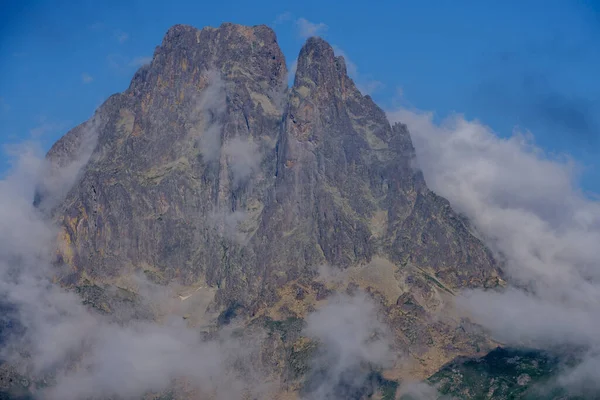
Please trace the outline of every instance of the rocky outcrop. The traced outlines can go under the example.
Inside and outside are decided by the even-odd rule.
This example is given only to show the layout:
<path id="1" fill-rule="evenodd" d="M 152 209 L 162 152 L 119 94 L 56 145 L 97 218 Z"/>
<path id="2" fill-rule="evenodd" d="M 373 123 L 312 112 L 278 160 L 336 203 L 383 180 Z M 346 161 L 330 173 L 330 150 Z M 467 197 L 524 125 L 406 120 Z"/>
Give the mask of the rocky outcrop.
<path id="1" fill-rule="evenodd" d="M 389 123 L 383 110 L 368 96 L 363 96 L 347 73 L 344 58 L 335 56 L 332 47 L 321 38 L 310 38 L 300 52 L 293 87 L 287 88 L 287 68 L 273 31 L 265 26 L 249 27 L 225 23 L 218 28 L 197 29 L 180 25 L 170 28 L 150 63 L 138 70 L 125 92 L 111 96 L 89 121 L 67 133 L 47 154 L 56 167 L 85 159 L 72 187 L 52 209 L 53 216 L 62 227 L 59 261 L 72 267 L 72 274 L 63 278 L 64 283 L 81 286 L 83 281 L 109 282 L 128 272 L 142 270 L 157 283 L 176 281 L 184 285 L 203 285 L 217 289 L 213 309 L 236 310 L 236 315 L 278 317 L 285 310 L 286 318 L 303 318 L 304 312 L 327 295 L 329 288 L 314 286 L 315 267 L 325 264 L 348 272 L 346 284 L 366 288 L 381 304 L 400 344 L 421 363 L 422 374 L 430 373 L 457 354 L 477 352 L 485 340 L 460 328 L 461 320 L 430 320 L 431 313 L 442 308 L 446 298 L 461 288 L 494 285 L 500 272 L 490 252 L 470 230 L 467 222 L 453 211 L 448 202 L 428 189 L 421 173 L 414 168 L 415 153 L 406 125 Z M 50 199 L 43 187 L 35 199 L 40 208 Z M 81 156 L 83 144 L 94 143 L 88 155 Z M 383 273 L 390 279 L 372 278 Z"/>

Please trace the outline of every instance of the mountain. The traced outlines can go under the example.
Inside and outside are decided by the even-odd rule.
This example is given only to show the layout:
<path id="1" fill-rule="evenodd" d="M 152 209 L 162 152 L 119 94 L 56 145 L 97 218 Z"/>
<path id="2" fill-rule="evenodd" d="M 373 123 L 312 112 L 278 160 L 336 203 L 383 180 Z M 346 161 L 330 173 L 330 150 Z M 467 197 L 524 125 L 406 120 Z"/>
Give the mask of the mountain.
<path id="1" fill-rule="evenodd" d="M 150 63 L 138 69 L 128 89 L 107 99 L 90 119 L 67 133 L 47 153 L 51 166 L 33 201 L 61 227 L 55 264 L 69 267 L 60 277 L 61 285 L 75 289 L 89 305 L 109 315 L 137 291 L 126 279 L 141 271 L 156 285 L 179 284 L 182 301 L 188 297 L 205 299 L 186 319 L 191 326 L 226 326 L 234 317 L 267 328 L 276 344 L 269 357 L 281 361 L 278 371 L 292 392 L 304 373 L 301 330 L 307 314 L 322 307 L 335 292 L 350 293 L 362 289 L 375 301 L 392 332 L 395 349 L 407 361 L 377 378 L 383 383 L 405 378 L 426 378 L 455 357 L 482 354 L 494 344 L 466 320 L 452 312 L 451 297 L 462 288 L 493 288 L 502 284 L 500 267 L 464 217 L 454 212 L 448 201 L 429 190 L 418 167 L 409 131 L 404 124 L 390 124 L 383 110 L 368 96 L 363 96 L 349 76 L 345 62 L 324 39 L 310 37 L 301 49 L 292 87 L 288 87 L 286 62 L 271 28 L 263 25 L 250 27 L 226 23 L 217 28 L 197 29 L 179 24 L 169 29 Z M 120 318 L 152 318 L 147 312 L 135 309 Z M 324 269 L 339 277 L 332 280 L 322 279 Z"/>

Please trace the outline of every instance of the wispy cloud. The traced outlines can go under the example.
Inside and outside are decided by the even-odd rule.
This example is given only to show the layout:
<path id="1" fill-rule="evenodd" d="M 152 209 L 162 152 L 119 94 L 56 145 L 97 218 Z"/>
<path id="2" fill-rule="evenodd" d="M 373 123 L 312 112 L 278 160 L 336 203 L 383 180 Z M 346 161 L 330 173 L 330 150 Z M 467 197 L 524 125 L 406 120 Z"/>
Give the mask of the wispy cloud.
<path id="1" fill-rule="evenodd" d="M 109 67 L 115 70 L 122 70 L 128 65 L 129 61 L 127 58 L 122 55 L 118 54 L 109 54 L 106 58 Z"/>
<path id="2" fill-rule="evenodd" d="M 411 132 L 419 165 L 429 186 L 437 193 L 449 199 L 454 208 L 469 217 L 487 243 L 502 261 L 508 281 L 516 286 L 503 292 L 491 291 L 475 291 L 460 297 L 458 302 L 476 322 L 488 329 L 497 340 L 512 346 L 526 346 L 546 349 L 567 348 L 588 349 L 588 354 L 577 368 L 563 380 L 574 387 L 600 388 L 598 371 L 600 340 L 597 334 L 600 329 L 600 321 L 597 316 L 600 305 L 600 258 L 597 248 L 600 241 L 600 202 L 586 198 L 577 184 L 578 168 L 568 157 L 554 157 L 546 154 L 533 143 L 532 135 L 517 133 L 509 138 L 499 138 L 487 127 L 475 121 L 467 121 L 461 116 L 455 116 L 440 124 L 433 123 L 432 114 L 401 110 L 390 114 L 390 119 L 405 123 Z"/>
<path id="3" fill-rule="evenodd" d="M 192 134 L 198 138 L 201 153 L 205 162 L 210 163 L 217 161 L 221 154 L 222 141 L 221 140 L 221 134 L 223 127 L 222 118 L 227 109 L 225 84 L 221 77 L 220 73 L 216 71 L 209 71 L 208 76 L 209 84 L 197 99 L 190 117 L 195 120 L 204 121 L 199 126 L 192 128 Z"/>
<path id="4" fill-rule="evenodd" d="M 288 11 L 286 11 L 276 16 L 275 20 L 274 20 L 273 24 L 277 25 L 278 24 L 282 24 L 289 21 L 293 18 L 292 13 Z"/>
<path id="5" fill-rule="evenodd" d="M 89 29 L 93 31 L 100 31 L 104 29 L 105 25 L 101 22 L 96 22 L 89 25 L 88 28 Z"/>
<path id="6" fill-rule="evenodd" d="M 258 365 L 263 332 L 246 332 L 241 336 L 229 330 L 221 333 L 213 340 L 204 340 L 197 329 L 189 328 L 181 317 L 167 318 L 162 325 L 145 319 L 129 318 L 120 325 L 86 308 L 78 296 L 52 283 L 52 276 L 58 271 L 52 265 L 55 241 L 59 228 L 51 224 L 32 204 L 33 194 L 41 181 L 48 177 L 45 172 L 52 169 L 60 181 L 64 180 L 63 167 L 49 168 L 39 147 L 24 146 L 12 155 L 14 167 L 0 183 L 0 285 L 2 306 L 9 305 L 17 310 L 14 315 L 6 315 L 3 308 L 3 318 L 23 328 L 24 335 L 3 336 L 2 360 L 21 364 L 30 376 L 31 388 L 36 387 L 38 398 L 69 400 L 96 397 L 141 398 L 149 391 L 162 391 L 172 386 L 174 378 L 184 377 L 194 390 L 208 392 L 207 397 L 225 399 L 243 398 L 246 391 L 254 398 L 270 398 L 267 385 L 255 384 L 266 380 Z M 69 172 L 65 184 L 70 184 L 88 160 L 84 158 L 81 163 L 67 166 Z M 161 296 L 163 301 L 172 301 L 162 287 L 152 291 L 152 298 L 144 299 L 151 304 Z M 53 385 L 36 386 L 36 376 L 45 376 L 51 370 Z M 140 300 L 150 290 L 140 290 Z M 49 187 L 53 188 L 57 185 L 55 179 Z M 197 395 L 204 398 L 204 392 Z"/>
<path id="7" fill-rule="evenodd" d="M 121 73 L 125 73 L 130 74 L 132 68 L 138 68 L 144 65 L 148 64 L 152 61 L 152 57 L 140 56 L 132 58 L 119 54 L 114 53 L 108 55 L 106 59 L 108 64 L 110 68 L 116 71 Z"/>
<path id="8" fill-rule="evenodd" d="M 402 99 L 404 96 L 404 89 L 400 86 L 399 85 L 396 89 L 396 91 L 395 95 L 396 99 Z"/>
<path id="9" fill-rule="evenodd" d="M 366 79 L 362 77 L 356 80 L 357 86 L 361 93 L 365 95 L 370 95 L 376 92 L 384 87 L 384 84 L 380 81 L 372 79 Z"/>
<path id="10" fill-rule="evenodd" d="M 353 79 L 358 89 L 365 95 L 369 95 L 381 89 L 385 86 L 381 81 L 374 79 L 368 75 L 360 74 L 356 65 L 343 50 L 336 46 L 333 46 L 335 54 L 344 57 L 349 76 Z M 328 29 L 328 25 L 322 22 L 314 23 L 304 18 L 298 18 L 295 22 L 298 34 L 301 38 L 306 39 L 313 36 L 323 35 Z M 291 84 L 294 78 L 298 60 L 294 60 L 290 66 L 288 73 L 288 83 Z M 292 18 L 292 14 L 288 12 L 277 15 L 275 23 L 284 23 Z"/>
<path id="11" fill-rule="evenodd" d="M 358 293 L 354 296 L 339 294 L 333 296 L 324 307 L 309 315 L 306 320 L 307 324 L 303 334 L 320 343 L 319 352 L 312 361 L 312 367 L 306 383 L 304 400 L 353 399 L 363 398 L 364 393 L 372 392 L 368 378 L 372 368 L 390 368 L 396 360 L 391 345 L 392 341 L 389 329 L 378 317 L 378 307 L 365 293 Z"/>
<path id="12" fill-rule="evenodd" d="M 60 122 L 48 120 L 48 118 L 44 116 L 38 118 L 38 124 L 29 131 L 32 138 L 36 139 L 40 139 L 45 136 L 49 134 L 53 134 L 58 133 L 67 129 L 69 125 L 67 122 Z"/>
<path id="13" fill-rule="evenodd" d="M 407 381 L 402 383 L 397 394 L 397 398 L 403 399 L 428 400 L 436 400 L 441 399 L 454 400 L 443 396 L 437 391 L 437 389 L 423 382 L 415 382 Z"/>
<path id="14" fill-rule="evenodd" d="M 81 79 L 82 77 L 82 82 L 85 84 L 91 83 L 94 80 L 92 76 L 86 73 L 82 73 Z"/>
<path id="15" fill-rule="evenodd" d="M 117 41 L 122 44 L 122 43 L 126 42 L 129 38 L 129 34 L 120 30 L 117 30 L 114 32 L 114 36 Z"/>
<path id="16" fill-rule="evenodd" d="M 250 139 L 236 137 L 224 143 L 223 150 L 228 159 L 229 167 L 233 175 L 233 182 L 235 186 L 243 183 L 249 179 L 254 174 L 258 171 L 261 160 L 261 155 L 257 144 Z"/>
<path id="17" fill-rule="evenodd" d="M 354 80 L 357 87 L 364 95 L 369 95 L 381 89 L 385 86 L 382 82 L 374 79 L 371 76 L 367 75 L 360 74 L 357 66 L 348 56 L 343 50 L 338 47 L 334 45 L 333 47 L 336 55 L 344 57 L 348 74 Z"/>
<path id="18" fill-rule="evenodd" d="M 297 69 L 297 64 L 298 60 L 296 58 L 291 64 L 289 67 L 288 72 L 288 84 L 293 84 L 293 80 L 294 81 Z"/>
<path id="19" fill-rule="evenodd" d="M 23 335 L 11 337 L 2 350 L 3 359 L 17 363 L 30 373 L 29 381 L 40 398 L 55 400 L 71 400 L 96 397 L 136 398 L 173 388 L 176 398 L 183 390 L 197 398 L 233 399 L 248 398 L 273 398 L 279 382 L 268 380 L 273 375 L 271 358 L 264 359 L 264 345 L 270 336 L 259 327 L 240 331 L 236 321 L 205 338 L 197 328 L 188 326 L 177 310 L 184 312 L 185 308 L 170 291 L 175 287 L 160 287 L 136 278 L 129 287 L 137 293 L 134 302 L 136 306 L 161 306 L 170 313 L 159 322 L 146 318 L 128 318 L 117 323 L 111 317 L 99 314 L 84 306 L 80 297 L 51 282 L 57 268 L 53 265 L 55 239 L 59 230 L 32 205 L 33 194 L 49 167 L 40 150 L 28 147 L 13 155 L 15 168 L 0 183 L 0 282 L 3 304 L 8 304 L 19 311 L 14 315 L 2 315 L 10 322 L 23 327 Z M 322 400 L 336 398 L 342 389 L 352 399 L 358 394 L 371 391 L 370 369 L 390 366 L 393 361 L 388 330 L 379 319 L 377 304 L 360 292 L 353 297 L 342 295 L 330 298 L 328 304 L 308 316 L 304 334 L 319 343 L 321 352 L 312 363 L 309 389 L 303 399 Z M 83 151 L 87 156 L 74 165 L 67 166 L 69 173 L 65 175 L 62 166 L 54 171 L 64 187 L 70 186 L 92 152 Z M 35 378 L 49 374 L 53 377 L 52 384 L 39 387 Z M 185 387 L 180 389 L 176 384 L 179 377 L 185 380 Z M 92 127 L 88 133 L 95 138 L 97 130 Z M 120 306 L 116 304 L 110 308 L 117 314 Z M 56 179 L 49 187 L 56 188 Z M 14 349 L 26 349 L 23 353 Z"/>
<path id="20" fill-rule="evenodd" d="M 296 25 L 298 30 L 298 34 L 303 38 L 308 38 L 314 36 L 321 35 L 327 31 L 328 27 L 325 23 L 319 22 L 321 23 L 315 23 L 311 22 L 304 18 L 300 18 L 296 20 Z"/>
<path id="21" fill-rule="evenodd" d="M 136 57 L 132 59 L 129 63 L 130 66 L 136 67 L 140 67 L 147 64 L 150 64 L 152 60 L 152 56 L 142 56 L 140 57 Z"/>

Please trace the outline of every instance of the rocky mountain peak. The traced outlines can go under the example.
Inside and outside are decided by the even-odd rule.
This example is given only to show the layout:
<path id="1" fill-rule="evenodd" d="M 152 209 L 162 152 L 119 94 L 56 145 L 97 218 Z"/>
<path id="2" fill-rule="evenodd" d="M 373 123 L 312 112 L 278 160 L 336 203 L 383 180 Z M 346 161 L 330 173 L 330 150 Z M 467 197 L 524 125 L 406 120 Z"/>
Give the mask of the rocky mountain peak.
<path id="1" fill-rule="evenodd" d="M 151 64 L 140 69 L 134 78 L 128 91 L 138 97 L 144 87 L 148 90 L 165 89 L 170 86 L 181 88 L 194 87 L 199 91 L 205 88 L 207 72 L 212 71 L 217 72 L 220 78 L 233 84 L 239 84 L 252 82 L 274 91 L 283 91 L 287 72 L 284 56 L 277 43 L 274 31 L 265 25 L 260 25 L 251 27 L 228 23 L 224 23 L 217 28 L 207 27 L 200 30 L 187 25 L 175 25 L 168 30 L 160 46 L 156 48 Z"/>
<path id="2" fill-rule="evenodd" d="M 497 276 L 498 270 L 490 252 L 470 231 L 467 223 L 456 215 L 447 201 L 431 192 L 414 166 L 414 149 L 405 125 L 390 125 L 383 110 L 368 96 L 363 96 L 348 75 L 343 57 L 336 57 L 331 46 L 321 38 L 309 38 L 300 51 L 294 83 L 288 91 L 285 59 L 270 28 L 263 25 L 250 27 L 226 23 L 217 28 L 198 29 L 180 24 L 169 29 L 149 65 L 138 70 L 128 90 L 105 101 L 92 120 L 67 133 L 48 154 L 51 160 L 80 157 L 82 137 L 98 137 L 83 160 L 74 185 L 54 209 L 54 217 L 61 227 L 59 261 L 70 266 L 73 273 L 64 280 L 77 287 L 85 280 L 114 284 L 123 276 L 140 270 L 158 284 L 176 283 L 210 293 L 210 310 L 235 313 L 244 317 L 303 318 L 333 290 L 314 280 L 316 267 L 326 265 L 347 271 L 345 285 L 364 288 L 378 298 L 398 340 L 430 371 L 459 353 L 473 353 L 483 342 L 456 328 L 457 321 L 438 321 L 429 318 L 457 288 L 482 286 Z M 410 291 L 411 313 L 406 312 L 402 296 Z M 439 345 L 430 350 L 429 342 Z"/>
<path id="3" fill-rule="evenodd" d="M 314 83 L 316 86 L 340 84 L 341 79 L 346 78 L 347 74 L 343 57 L 335 57 L 333 47 L 323 39 L 319 37 L 310 37 L 301 49 L 298 57 L 295 86 L 301 85 L 303 80 Z"/>

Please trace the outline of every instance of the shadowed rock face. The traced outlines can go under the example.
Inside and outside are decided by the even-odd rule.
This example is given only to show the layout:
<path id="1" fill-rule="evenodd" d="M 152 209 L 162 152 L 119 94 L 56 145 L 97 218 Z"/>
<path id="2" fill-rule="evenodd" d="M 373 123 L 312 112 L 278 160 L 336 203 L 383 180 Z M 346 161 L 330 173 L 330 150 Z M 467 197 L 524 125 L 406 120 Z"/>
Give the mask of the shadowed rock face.
<path id="1" fill-rule="evenodd" d="M 238 314 L 255 315 L 283 300 L 282 289 L 300 282 L 305 288 L 314 277 L 314 267 L 325 264 L 356 271 L 380 258 L 389 265 L 395 290 L 414 293 L 414 297 L 390 298 L 378 284 L 364 284 L 382 303 L 399 338 L 413 352 L 422 354 L 429 341 L 436 340 L 445 350 L 438 364 L 461 352 L 474 352 L 476 345 L 465 332 L 428 320 L 428 312 L 439 306 L 439 295 L 461 288 L 495 284 L 499 272 L 491 254 L 446 201 L 429 190 L 421 173 L 413 168 L 415 155 L 409 132 L 403 124 L 390 125 L 383 111 L 367 96 L 362 95 L 348 76 L 343 57 L 336 57 L 330 45 L 320 38 L 310 38 L 300 52 L 293 87 L 287 88 L 287 68 L 273 31 L 265 26 L 249 27 L 223 23 L 219 28 L 198 29 L 180 25 L 170 28 L 149 65 L 141 67 L 125 92 L 111 96 L 90 120 L 69 132 L 53 146 L 47 156 L 57 170 L 78 160 L 83 167 L 69 193 L 51 196 L 42 188 L 35 200 L 40 207 L 52 200 L 53 215 L 62 228 L 59 261 L 72 266 L 75 272 L 64 280 L 73 284 L 85 279 L 109 280 L 129 271 L 142 270 L 158 282 L 176 280 L 188 286 L 199 282 L 218 289 L 214 305 L 223 309 L 235 305 Z"/>

